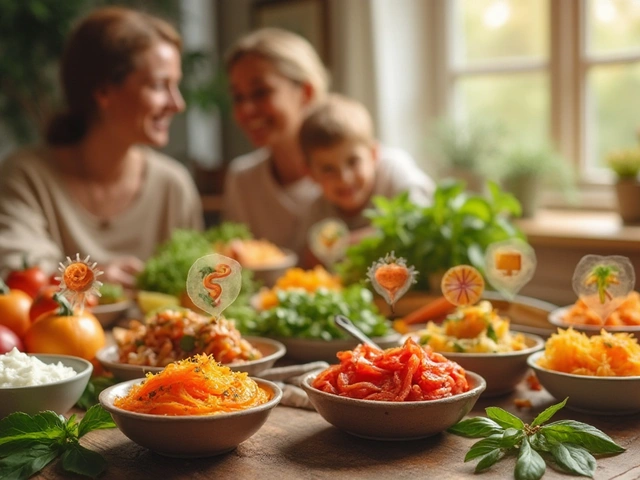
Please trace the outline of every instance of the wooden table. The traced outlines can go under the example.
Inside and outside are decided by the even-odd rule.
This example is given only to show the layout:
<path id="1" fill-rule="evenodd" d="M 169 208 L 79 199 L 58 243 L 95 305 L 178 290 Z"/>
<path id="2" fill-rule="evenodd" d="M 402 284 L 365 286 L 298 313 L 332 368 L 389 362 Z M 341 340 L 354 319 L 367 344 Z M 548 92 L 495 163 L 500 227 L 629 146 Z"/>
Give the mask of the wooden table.
<path id="1" fill-rule="evenodd" d="M 273 412 L 261 430 L 235 450 L 222 456 L 200 459 L 183 459 L 163 457 L 135 444 L 116 429 L 91 432 L 82 439 L 81 444 L 100 453 L 107 459 L 108 468 L 101 478 L 110 479 L 195 479 L 224 478 L 241 480 L 250 479 L 418 479 L 431 478 L 443 480 L 513 478 L 515 458 L 503 459 L 482 476 L 474 476 L 475 461 L 464 463 L 462 459 L 474 440 L 443 433 L 423 440 L 407 442 L 384 442 L 361 439 L 342 432 L 329 424 L 316 412 L 279 406 Z M 556 414 L 554 420 L 568 418 L 589 423 L 599 428 L 628 450 L 620 455 L 598 458 L 595 479 L 631 480 L 640 478 L 640 415 L 617 417 L 597 417 L 574 412 L 565 408 Z M 526 422 L 530 422 L 536 414 L 556 401 L 546 391 L 531 391 L 523 383 L 513 395 L 478 401 L 470 415 L 483 415 L 487 406 L 499 406 L 518 415 Z M 48 479 L 70 478 L 55 461 L 35 478 Z M 516 410 L 513 400 L 517 398 L 530 399 L 534 406 L 531 410 Z M 577 478 L 566 476 L 548 467 L 544 479 Z"/>

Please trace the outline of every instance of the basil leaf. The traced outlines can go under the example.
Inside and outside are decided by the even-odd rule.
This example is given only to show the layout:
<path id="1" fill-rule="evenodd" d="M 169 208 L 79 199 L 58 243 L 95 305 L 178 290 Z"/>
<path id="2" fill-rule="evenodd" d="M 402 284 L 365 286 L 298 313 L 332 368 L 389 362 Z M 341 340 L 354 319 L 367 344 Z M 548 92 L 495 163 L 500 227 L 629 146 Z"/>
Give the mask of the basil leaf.
<path id="1" fill-rule="evenodd" d="M 86 448 L 76 443 L 72 443 L 67 447 L 62 456 L 62 466 L 64 470 L 82 475 L 89 476 L 94 478 L 104 471 L 107 465 L 106 461 L 101 455 Z"/>
<path id="2" fill-rule="evenodd" d="M 575 421 L 569 420 L 561 420 L 541 427 L 540 431 L 550 443 L 554 444 L 559 443 L 572 443 L 584 447 L 590 452 L 596 454 L 622 453 L 626 449 L 618 445 L 608 436 L 598 429 L 590 425 Z"/>
<path id="3" fill-rule="evenodd" d="M 556 444 L 551 449 L 551 454 L 558 465 L 564 469 L 574 474 L 592 477 L 595 472 L 596 466 L 596 460 L 588 451 L 581 447 L 571 444 Z"/>
<path id="4" fill-rule="evenodd" d="M 544 474 L 546 469 L 546 465 L 542 457 L 530 445 L 527 437 L 525 437 L 522 442 L 516 463 L 515 472 L 515 476 L 516 480 L 539 480 Z"/>
<path id="5" fill-rule="evenodd" d="M 491 435 L 501 433 L 504 429 L 498 424 L 489 418 L 483 417 L 476 417 L 466 420 L 464 420 L 449 428 L 447 431 L 451 433 L 469 438 L 474 438 L 487 437 Z"/>
<path id="6" fill-rule="evenodd" d="M 81 421 L 78 427 L 78 438 L 80 438 L 87 433 L 94 430 L 115 428 L 116 426 L 110 414 L 99 405 L 93 405 L 87 412 Z"/>
<path id="7" fill-rule="evenodd" d="M 494 449 L 500 449 L 501 447 L 502 435 L 493 435 L 477 442 L 472 446 L 465 456 L 464 461 L 466 462 L 476 458 L 484 456 L 491 453 Z"/>
<path id="8" fill-rule="evenodd" d="M 44 411 L 33 416 L 20 412 L 14 413 L 0 420 L 0 455 L 2 455 L 3 449 L 3 445 L 11 443 L 17 440 L 50 441 L 60 440 L 64 438 L 64 421 L 57 413 L 50 411 Z"/>
<path id="9" fill-rule="evenodd" d="M 98 376 L 90 379 L 81 397 L 75 405 L 87 411 L 92 406 L 99 403 L 98 397 L 101 392 L 108 387 L 115 384 L 116 380 L 112 377 Z"/>
<path id="10" fill-rule="evenodd" d="M 502 449 L 495 449 L 483 457 L 477 464 L 475 469 L 475 473 L 479 473 L 486 470 L 499 461 L 503 457 L 505 453 Z"/>
<path id="11" fill-rule="evenodd" d="M 541 424 L 546 422 L 552 418 L 554 414 L 565 406 L 568 399 L 568 396 L 563 402 L 550 406 L 538 415 L 531 424 L 530 426 L 534 427 Z"/>
<path id="12" fill-rule="evenodd" d="M 17 451 L 0 459 L 0 478 L 7 480 L 18 480 L 27 479 L 47 465 L 57 457 L 62 447 L 56 444 L 49 444 L 39 443 L 31 446 L 20 451 Z"/>
<path id="13" fill-rule="evenodd" d="M 487 416 L 494 421 L 504 428 L 514 428 L 520 430 L 524 428 L 524 423 L 519 418 L 503 409 L 498 407 L 487 407 L 486 410 Z"/>
<path id="14" fill-rule="evenodd" d="M 539 452 L 550 452 L 552 445 L 546 439 L 542 434 L 536 433 L 529 436 L 529 442 L 532 448 Z"/>

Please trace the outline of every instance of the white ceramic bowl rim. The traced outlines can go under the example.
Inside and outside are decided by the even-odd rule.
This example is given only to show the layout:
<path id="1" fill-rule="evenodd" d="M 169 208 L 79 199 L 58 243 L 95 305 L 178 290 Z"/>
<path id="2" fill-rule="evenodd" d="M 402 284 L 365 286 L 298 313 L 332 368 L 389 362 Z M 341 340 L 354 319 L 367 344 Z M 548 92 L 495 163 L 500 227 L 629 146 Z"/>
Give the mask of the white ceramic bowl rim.
<path id="1" fill-rule="evenodd" d="M 62 360 L 68 359 L 82 363 L 84 368 L 80 371 L 76 371 L 76 375 L 68 378 L 44 384 L 18 387 L 0 387 L 0 392 L 15 391 L 26 391 L 30 389 L 34 389 L 67 383 L 72 381 L 89 369 L 91 369 L 90 374 L 94 366 L 87 360 L 80 357 L 57 354 L 50 354 L 32 353 L 27 355 L 34 356 L 44 363 L 51 364 L 57 363 Z M 47 357 L 46 361 L 41 357 Z"/>
<path id="2" fill-rule="evenodd" d="M 268 387 L 273 393 L 272 398 L 263 404 L 233 412 L 204 415 L 177 415 L 173 416 L 165 415 L 148 414 L 128 411 L 114 406 L 112 401 L 107 401 L 111 392 L 116 389 L 124 389 L 127 393 L 133 385 L 141 383 L 144 379 L 135 379 L 120 383 L 107 388 L 100 393 L 99 398 L 100 402 L 105 409 L 118 415 L 136 419 L 157 422 L 170 422 L 183 421 L 194 422 L 211 421 L 215 419 L 238 417 L 247 415 L 261 411 L 271 409 L 278 405 L 282 398 L 283 393 L 278 385 L 270 381 L 254 377 L 250 377 L 261 387 Z"/>
<path id="3" fill-rule="evenodd" d="M 117 311 L 123 311 L 133 305 L 133 301 L 128 299 L 122 301 L 106 304 L 99 304 L 86 309 L 90 311 L 90 312 L 99 314 L 104 313 L 109 313 Z"/>
<path id="4" fill-rule="evenodd" d="M 619 333 L 632 332 L 640 332 L 640 325 L 598 325 L 574 323 L 567 323 L 562 320 L 563 317 L 574 305 L 569 305 L 554 310 L 549 313 L 548 319 L 551 324 L 557 327 L 565 329 L 572 327 L 577 331 L 592 332 L 598 333 L 603 329 L 611 333 L 621 332 Z"/>
<path id="5" fill-rule="evenodd" d="M 566 377 L 576 379 L 581 379 L 595 381 L 593 380 L 612 382 L 636 382 L 640 381 L 640 376 L 604 376 L 582 375 L 573 374 L 544 368 L 537 364 L 537 360 L 546 352 L 541 351 L 540 352 L 536 352 L 530 355 L 527 360 L 528 365 L 535 370 L 546 372 L 562 377 Z"/>
<path id="6" fill-rule="evenodd" d="M 477 385 L 466 392 L 435 400 L 409 401 L 400 402 L 375 400 L 357 399 L 337 395 L 322 391 L 312 386 L 311 382 L 319 373 L 318 371 L 310 372 L 302 381 L 302 385 L 308 389 L 324 397 L 329 398 L 338 403 L 349 405 L 366 404 L 369 406 L 378 406 L 388 408 L 403 408 L 403 406 L 411 406 L 415 408 L 417 406 L 440 405 L 450 403 L 455 403 L 460 400 L 480 394 L 486 387 L 486 383 L 483 377 L 471 371 L 465 370 L 467 377 Z"/>

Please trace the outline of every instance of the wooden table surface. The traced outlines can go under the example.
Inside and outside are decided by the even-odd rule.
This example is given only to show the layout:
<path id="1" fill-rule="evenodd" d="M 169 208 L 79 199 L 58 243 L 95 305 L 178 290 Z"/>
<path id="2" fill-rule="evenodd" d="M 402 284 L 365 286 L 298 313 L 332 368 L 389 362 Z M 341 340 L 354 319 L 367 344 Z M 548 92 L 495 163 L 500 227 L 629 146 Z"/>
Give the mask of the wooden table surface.
<path id="1" fill-rule="evenodd" d="M 91 432 L 81 439 L 83 445 L 102 454 L 108 462 L 108 468 L 101 478 L 108 479 L 209 479 L 213 478 L 246 479 L 414 479 L 435 478 L 445 480 L 472 478 L 512 479 L 516 458 L 505 458 L 480 477 L 473 475 L 475 461 L 463 463 L 464 455 L 474 441 L 446 433 L 418 441 L 402 442 L 387 442 L 366 440 L 342 432 L 329 424 L 314 411 L 278 406 L 261 429 L 232 452 L 216 457 L 197 459 L 184 459 L 163 457 L 135 444 L 116 429 Z M 610 416 L 597 417 L 574 412 L 565 408 L 556 414 L 554 420 L 568 418 L 589 423 L 601 429 L 628 450 L 620 455 L 598 458 L 595 479 L 631 480 L 640 478 L 640 415 L 620 417 Z M 523 383 L 512 395 L 490 399 L 480 399 L 470 415 L 483 415 L 487 406 L 499 406 L 518 415 L 526 422 L 531 422 L 535 415 L 556 401 L 545 391 L 532 391 Z M 74 478 L 62 471 L 56 460 L 35 478 L 48 479 Z M 517 410 L 513 402 L 515 398 L 532 400 L 533 409 Z M 569 477 L 548 467 L 544 479 L 579 477 Z"/>

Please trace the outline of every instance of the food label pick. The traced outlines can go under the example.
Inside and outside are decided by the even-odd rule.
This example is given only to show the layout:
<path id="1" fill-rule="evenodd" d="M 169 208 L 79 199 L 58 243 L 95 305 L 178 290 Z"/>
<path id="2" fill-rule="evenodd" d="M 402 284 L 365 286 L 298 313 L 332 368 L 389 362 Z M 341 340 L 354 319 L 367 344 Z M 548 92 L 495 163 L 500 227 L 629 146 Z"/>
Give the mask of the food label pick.
<path id="1" fill-rule="evenodd" d="M 390 305 L 392 312 L 395 304 L 408 290 L 413 283 L 416 283 L 416 278 L 417 272 L 413 266 L 407 267 L 405 258 L 396 258 L 394 252 L 392 252 L 384 257 L 375 262 L 367 271 L 367 275 L 374 288 L 385 300 Z"/>
<path id="2" fill-rule="evenodd" d="M 99 290 L 103 283 L 96 278 L 104 273 L 97 268 L 97 262 L 90 262 L 90 257 L 88 254 L 83 260 L 78 253 L 74 260 L 66 256 L 66 262 L 60 262 L 58 270 L 62 273 L 56 279 L 60 281 L 59 289 L 61 294 L 70 302 L 71 306 L 74 310 L 77 308 L 83 311 L 87 297 L 91 295 L 102 296 Z"/>
<path id="3" fill-rule="evenodd" d="M 349 244 L 349 230 L 345 222 L 337 218 L 328 218 L 314 224 L 310 229 L 308 237 L 309 247 L 315 257 L 328 267 L 332 265 L 343 257 Z"/>
<path id="4" fill-rule="evenodd" d="M 241 265 L 235 260 L 220 254 L 211 254 L 197 259 L 189 270 L 186 284 L 187 294 L 197 307 L 216 317 L 236 299 L 241 289 Z"/>
<path id="5" fill-rule="evenodd" d="M 494 243 L 488 246 L 485 255 L 485 272 L 487 279 L 492 286 L 508 298 L 513 299 L 523 286 L 527 284 L 534 275 L 537 263 L 535 252 L 531 246 L 523 240 L 517 239 L 510 239 L 508 240 Z"/>
<path id="6" fill-rule="evenodd" d="M 484 289 L 484 279 L 478 270 L 471 266 L 467 265 L 460 265 L 451 268 L 445 272 L 441 282 L 441 288 L 444 296 L 448 301 L 457 306 L 466 306 L 475 304 L 480 299 Z"/>
<path id="7" fill-rule="evenodd" d="M 576 266 L 572 281 L 574 292 L 584 301 L 587 306 L 600 316 L 602 323 L 623 303 L 635 285 L 635 272 L 632 264 L 628 258 L 623 256 L 609 256 L 585 255 Z"/>

